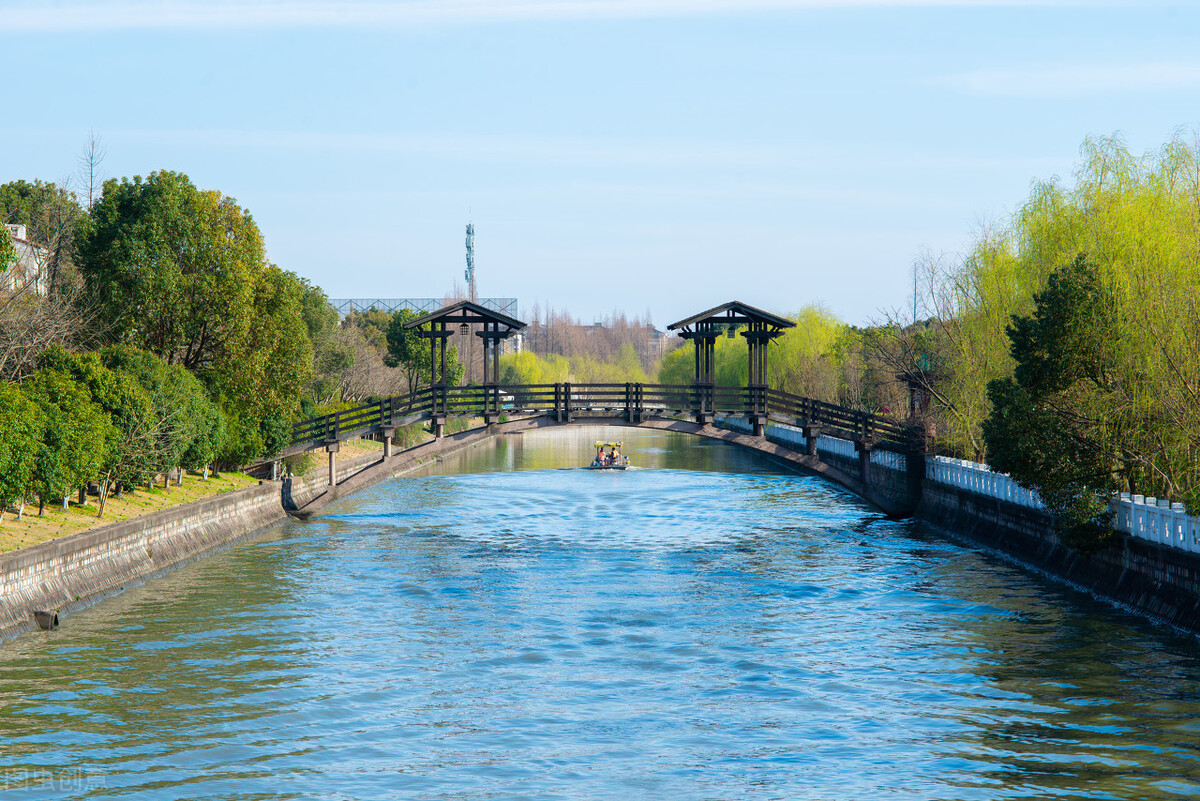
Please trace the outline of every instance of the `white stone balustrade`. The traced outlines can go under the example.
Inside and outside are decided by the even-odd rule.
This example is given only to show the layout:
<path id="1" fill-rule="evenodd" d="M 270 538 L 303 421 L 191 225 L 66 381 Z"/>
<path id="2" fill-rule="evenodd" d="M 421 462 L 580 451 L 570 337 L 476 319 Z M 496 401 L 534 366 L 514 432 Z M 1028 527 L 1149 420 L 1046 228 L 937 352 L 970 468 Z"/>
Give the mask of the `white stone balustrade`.
<path id="1" fill-rule="evenodd" d="M 1114 497 L 1110 507 L 1114 514 L 1114 528 L 1137 537 L 1195 553 L 1200 553 L 1200 518 L 1187 515 L 1184 505 L 1141 495 L 1121 493 Z M 1044 510 L 1045 506 L 1036 493 L 1021 486 L 1008 476 L 991 471 L 986 465 L 946 457 L 932 456 L 927 458 L 927 479 L 933 481 L 1038 510 Z"/>
<path id="2" fill-rule="evenodd" d="M 1121 493 L 1114 497 L 1110 507 L 1114 514 L 1114 528 L 1136 537 L 1194 553 L 1200 554 L 1200 518 L 1187 515 L 1184 505 L 1137 494 Z M 1047 509 L 1037 493 L 1020 485 L 1008 475 L 994 472 L 986 465 L 969 461 L 939 456 L 928 456 L 926 463 L 926 480 L 1041 511 Z M 802 430 L 792 426 L 768 423 L 767 436 L 802 450 L 807 446 Z M 821 436 L 817 442 L 818 453 L 836 454 L 845 458 L 856 458 L 855 445 L 850 440 Z M 888 451 L 876 450 L 871 453 L 871 464 L 895 470 L 905 470 L 906 455 Z M 721 426 L 751 434 L 753 428 L 742 418 L 717 418 Z"/>

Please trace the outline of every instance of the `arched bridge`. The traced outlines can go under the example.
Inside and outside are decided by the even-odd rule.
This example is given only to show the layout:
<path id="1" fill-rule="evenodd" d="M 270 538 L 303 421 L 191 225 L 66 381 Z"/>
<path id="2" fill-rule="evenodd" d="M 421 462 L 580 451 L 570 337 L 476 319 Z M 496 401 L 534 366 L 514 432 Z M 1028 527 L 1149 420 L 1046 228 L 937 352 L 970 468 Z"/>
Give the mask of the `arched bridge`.
<path id="1" fill-rule="evenodd" d="M 279 455 L 286 456 L 335 444 L 348 439 L 378 435 L 390 439 L 396 428 L 422 421 L 434 421 L 436 431 L 450 415 L 482 419 L 486 426 L 504 419 L 544 416 L 558 423 L 598 424 L 616 421 L 634 425 L 651 420 L 692 420 L 703 425 L 719 417 L 740 417 L 749 420 L 760 437 L 768 420 L 855 442 L 859 447 L 908 452 L 922 435 L 921 430 L 885 417 L 767 388 L 628 383 L 620 384 L 557 384 L 433 387 L 307 420 L 294 425 L 291 444 Z"/>
<path id="2" fill-rule="evenodd" d="M 843 485 L 894 516 L 907 516 L 920 491 L 919 482 L 924 473 L 924 431 L 888 418 L 766 388 L 641 384 L 558 384 L 434 387 L 304 421 L 294 426 L 292 443 L 280 454 L 284 456 L 321 448 L 329 452 L 329 484 L 336 484 L 335 456 L 340 442 L 357 437 L 380 436 L 384 442 L 383 464 L 393 457 L 391 438 L 400 426 L 429 420 L 440 442 L 446 419 L 452 415 L 480 421 L 475 431 L 488 430 L 498 433 L 535 426 L 574 425 L 624 425 L 671 430 L 723 439 L 777 456 Z M 872 452 L 895 452 L 921 471 L 909 470 L 902 487 L 881 489 L 872 474 Z M 817 443 L 823 436 L 851 443 L 857 458 L 834 465 L 818 454 Z M 804 448 L 766 437 L 769 421 L 796 428 L 804 435 Z"/>
<path id="3" fill-rule="evenodd" d="M 780 456 L 838 482 L 896 516 L 907 514 L 919 496 L 924 470 L 925 431 L 887 417 L 854 410 L 770 388 L 767 383 L 767 354 L 770 343 L 795 323 L 735 300 L 667 326 L 695 345 L 695 381 L 687 385 L 628 383 L 577 384 L 573 383 L 505 385 L 498 382 L 500 342 L 526 325 L 521 321 L 464 300 L 404 324 L 430 343 L 430 370 L 433 385 L 414 392 L 297 423 L 282 457 L 323 447 L 329 454 L 329 486 L 337 485 L 336 454 L 340 441 L 379 434 L 384 440 L 383 466 L 392 458 L 391 438 L 399 427 L 427 420 L 440 443 L 451 415 L 482 420 L 483 429 L 498 433 L 518 425 L 613 424 L 666 428 L 723 439 Z M 465 331 L 476 325 L 484 344 L 483 385 L 462 387 L 447 383 L 447 340 L 454 330 Z M 721 337 L 734 337 L 738 330 L 748 345 L 749 382 L 744 388 L 715 384 L 715 341 Z M 872 452 L 889 451 L 902 455 L 907 476 L 883 494 L 871 474 Z M 774 421 L 799 430 L 803 447 L 769 440 L 767 428 Z M 843 441 L 827 458 L 819 456 L 818 441 L 824 438 Z"/>

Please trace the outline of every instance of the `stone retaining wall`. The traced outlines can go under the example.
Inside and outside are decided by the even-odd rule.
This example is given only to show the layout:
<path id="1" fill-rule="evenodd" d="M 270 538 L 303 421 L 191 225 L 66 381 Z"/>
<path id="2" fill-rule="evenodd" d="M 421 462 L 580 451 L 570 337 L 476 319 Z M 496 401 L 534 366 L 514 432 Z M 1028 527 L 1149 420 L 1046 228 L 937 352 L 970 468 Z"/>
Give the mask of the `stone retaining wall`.
<path id="1" fill-rule="evenodd" d="M 277 483 L 264 483 L 151 514 L 0 555 L 0 636 L 10 636 L 35 627 L 32 615 L 34 610 L 69 611 L 94 603 L 98 599 L 176 567 L 235 540 L 246 537 L 285 518 Z"/>
<path id="2" fill-rule="evenodd" d="M 1200 556 L 1118 531 L 1112 544 L 1094 554 L 1082 554 L 1061 543 L 1054 532 L 1054 520 L 1045 511 L 970 490 L 927 480 L 916 516 L 957 539 L 963 539 L 980 544 L 1086 591 L 1188 630 L 1200 633 Z"/>
<path id="3" fill-rule="evenodd" d="M 1077 588 L 1193 632 L 1200 632 L 1200 534 L 1195 533 L 1196 522 L 1178 509 L 1152 509 L 1161 518 L 1147 523 L 1139 518 L 1138 499 L 1122 499 L 1115 507 L 1119 530 L 1109 546 L 1094 554 L 1082 554 L 1061 543 L 1055 533 L 1055 522 L 1036 495 L 1020 487 L 1008 477 L 990 472 L 986 466 L 930 455 L 927 460 L 914 515 L 954 539 L 980 545 Z M 888 497 L 901 498 L 912 485 L 904 454 L 872 454 L 869 488 Z M 849 475 L 859 476 L 859 462 L 852 442 L 822 436 L 817 443 L 819 460 Z M 807 444 L 799 428 L 771 423 L 766 431 L 769 440 L 801 452 Z M 746 421 L 733 418 L 720 421 L 725 428 L 749 431 Z"/>
<path id="4" fill-rule="evenodd" d="M 304 476 L 286 477 L 281 481 L 282 507 L 289 511 L 299 509 L 307 505 L 315 498 L 328 490 L 328 465 L 323 463 L 311 469 Z M 337 481 L 339 485 L 368 466 L 381 462 L 383 453 L 369 454 L 346 461 L 337 461 L 336 466 Z"/>

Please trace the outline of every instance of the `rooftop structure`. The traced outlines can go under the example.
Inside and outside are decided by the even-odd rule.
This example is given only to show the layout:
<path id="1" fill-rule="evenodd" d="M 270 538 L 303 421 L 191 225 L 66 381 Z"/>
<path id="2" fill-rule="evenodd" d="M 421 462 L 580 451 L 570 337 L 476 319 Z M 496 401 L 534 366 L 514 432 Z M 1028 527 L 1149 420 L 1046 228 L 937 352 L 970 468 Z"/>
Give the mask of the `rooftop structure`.
<path id="1" fill-rule="evenodd" d="M 32 291 L 40 296 L 46 296 L 49 291 L 49 276 L 47 268 L 50 260 L 50 249 L 28 239 L 27 230 L 25 224 L 5 224 L 6 234 L 12 238 L 17 257 L 16 261 L 10 265 L 0 265 L 0 292 Z"/>
<path id="2" fill-rule="evenodd" d="M 437 311 L 445 305 L 445 298 L 374 298 L 334 299 L 329 301 L 343 318 L 352 312 L 364 312 L 373 308 L 391 313 L 403 309 L 409 309 L 422 315 Z M 514 318 L 518 316 L 518 298 L 483 298 L 476 301 L 478 305 L 486 309 Z"/>

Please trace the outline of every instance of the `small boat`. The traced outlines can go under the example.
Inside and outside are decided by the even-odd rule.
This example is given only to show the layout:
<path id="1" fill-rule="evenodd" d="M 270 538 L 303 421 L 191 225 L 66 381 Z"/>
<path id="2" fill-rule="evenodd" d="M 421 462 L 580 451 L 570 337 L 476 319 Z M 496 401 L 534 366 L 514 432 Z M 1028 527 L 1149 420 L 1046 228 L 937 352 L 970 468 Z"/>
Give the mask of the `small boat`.
<path id="1" fill-rule="evenodd" d="M 595 442 L 596 454 L 588 469 L 599 470 L 626 470 L 630 465 L 630 461 L 627 457 L 620 454 L 621 442 L 599 442 Z"/>

